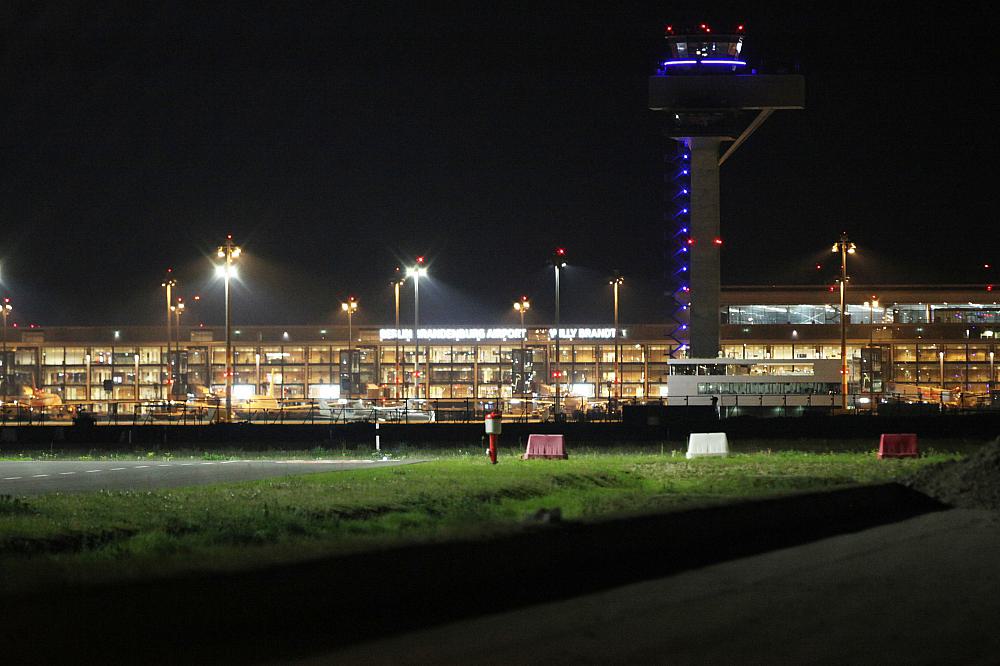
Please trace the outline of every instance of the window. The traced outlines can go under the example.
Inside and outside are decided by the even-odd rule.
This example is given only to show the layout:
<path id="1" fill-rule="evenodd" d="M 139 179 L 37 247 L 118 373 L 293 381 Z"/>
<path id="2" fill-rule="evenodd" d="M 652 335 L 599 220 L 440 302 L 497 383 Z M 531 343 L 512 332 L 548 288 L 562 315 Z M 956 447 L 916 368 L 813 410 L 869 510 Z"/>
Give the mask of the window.
<path id="1" fill-rule="evenodd" d="M 305 348 L 301 347 L 289 347 L 287 346 L 282 348 L 284 361 L 286 363 L 291 363 L 300 364 L 305 362 Z"/>
<path id="2" fill-rule="evenodd" d="M 85 348 L 65 348 L 65 362 L 68 364 L 82 364 L 86 363 L 87 351 Z"/>
<path id="3" fill-rule="evenodd" d="M 839 383 L 819 382 L 735 382 L 703 383 L 699 382 L 697 388 L 698 394 L 774 395 L 824 395 L 841 392 Z"/>
<path id="4" fill-rule="evenodd" d="M 666 362 L 670 357 L 670 352 L 671 348 L 669 346 L 653 345 L 649 345 L 649 362 Z"/>
<path id="5" fill-rule="evenodd" d="M 157 364 L 161 363 L 161 351 L 159 347 L 140 347 L 139 350 L 140 364 Z"/>
<path id="6" fill-rule="evenodd" d="M 62 365 L 64 361 L 64 349 L 60 347 L 54 347 L 52 348 L 45 348 L 41 350 L 42 365 Z"/>
<path id="7" fill-rule="evenodd" d="M 14 363 L 18 366 L 32 366 L 36 365 L 36 354 L 37 350 L 33 348 L 20 348 L 15 350 L 15 358 Z"/>

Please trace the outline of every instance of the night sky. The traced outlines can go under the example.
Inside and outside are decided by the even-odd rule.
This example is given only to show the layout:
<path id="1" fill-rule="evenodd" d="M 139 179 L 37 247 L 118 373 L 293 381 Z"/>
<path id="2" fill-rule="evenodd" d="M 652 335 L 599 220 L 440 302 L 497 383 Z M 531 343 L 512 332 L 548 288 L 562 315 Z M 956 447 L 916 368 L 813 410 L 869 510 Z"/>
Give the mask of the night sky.
<path id="1" fill-rule="evenodd" d="M 552 311 L 552 270 L 545 265 L 556 244 L 570 252 L 563 290 L 563 322 L 611 322 L 610 273 L 617 267 L 628 279 L 622 299 L 622 321 L 664 321 L 662 237 L 664 141 L 646 104 L 647 80 L 661 51 L 663 24 L 707 19 L 717 25 L 747 23 L 746 56 L 763 71 L 798 71 L 806 76 L 808 110 L 777 112 L 722 168 L 723 284 L 829 283 L 836 270 L 828 247 L 846 229 L 861 250 L 851 272 L 856 282 L 986 283 L 985 263 L 1000 264 L 995 173 L 997 49 L 987 33 L 998 17 L 979 4 L 871 8 L 877 3 L 794 3 L 712 3 L 709 16 L 695 3 L 481 3 L 425 10 L 418 3 L 147 3 L 20 2 L 0 8 L 0 293 L 12 296 L 20 324 L 160 324 L 163 272 L 173 266 L 184 296 L 203 295 L 187 321 L 222 322 L 222 285 L 212 278 L 211 259 L 227 232 L 246 250 L 234 303 L 236 323 L 335 323 L 341 300 L 353 294 L 362 302 L 357 324 L 391 322 L 391 270 L 420 253 L 427 256 L 432 277 L 421 285 L 421 324 L 514 324 L 511 302 L 524 293 L 534 300 L 529 321 L 549 322 Z M 412 289 L 404 290 L 403 319 L 412 318 Z"/>

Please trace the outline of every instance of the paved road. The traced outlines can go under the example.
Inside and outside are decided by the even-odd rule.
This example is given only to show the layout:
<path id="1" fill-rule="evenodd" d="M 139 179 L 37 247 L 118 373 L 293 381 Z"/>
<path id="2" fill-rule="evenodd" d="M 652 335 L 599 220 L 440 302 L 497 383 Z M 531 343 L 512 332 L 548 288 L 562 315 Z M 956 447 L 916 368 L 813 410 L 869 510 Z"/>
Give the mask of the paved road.
<path id="1" fill-rule="evenodd" d="M 37 495 L 58 492 L 81 492 L 101 490 L 141 490 L 251 480 L 328 471 L 391 466 L 416 462 L 354 460 L 342 461 L 317 460 L 287 461 L 209 461 L 182 460 L 178 461 L 32 461 L 0 462 L 0 495 Z"/>
<path id="2" fill-rule="evenodd" d="M 909 520 L 577 598 L 438 627 L 363 644 L 296 663 L 383 664 L 779 664 L 996 664 L 1000 653 L 1000 632 L 996 632 L 996 618 L 1000 616 L 1000 512 L 953 510 L 923 515 Z"/>

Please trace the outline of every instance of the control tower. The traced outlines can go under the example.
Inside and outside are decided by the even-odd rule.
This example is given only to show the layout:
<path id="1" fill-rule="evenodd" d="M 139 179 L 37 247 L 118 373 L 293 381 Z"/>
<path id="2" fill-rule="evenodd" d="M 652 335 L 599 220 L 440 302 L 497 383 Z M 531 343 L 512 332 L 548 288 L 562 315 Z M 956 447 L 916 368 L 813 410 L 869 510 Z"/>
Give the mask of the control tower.
<path id="1" fill-rule="evenodd" d="M 660 116 L 664 135 L 679 142 L 676 155 L 668 156 L 671 208 L 667 216 L 668 278 L 673 287 L 676 350 L 687 348 L 689 358 L 715 358 L 720 350 L 720 253 L 721 249 L 719 176 L 722 163 L 777 109 L 804 109 L 804 78 L 799 75 L 765 75 L 749 67 L 743 51 L 745 32 L 743 24 L 718 32 L 704 22 L 696 27 L 665 26 L 666 47 L 655 75 L 649 78 L 649 108 Z"/>

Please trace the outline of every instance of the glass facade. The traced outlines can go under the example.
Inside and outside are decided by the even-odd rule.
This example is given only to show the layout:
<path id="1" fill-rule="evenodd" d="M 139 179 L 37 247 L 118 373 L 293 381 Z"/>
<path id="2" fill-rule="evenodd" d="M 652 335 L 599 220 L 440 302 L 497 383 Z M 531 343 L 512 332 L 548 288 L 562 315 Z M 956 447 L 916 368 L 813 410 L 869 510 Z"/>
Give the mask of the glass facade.
<path id="1" fill-rule="evenodd" d="M 341 361 L 348 360 L 346 346 L 326 344 L 269 345 L 258 348 L 234 348 L 234 384 L 252 387 L 251 393 L 290 399 L 325 396 L 332 386 L 340 386 L 340 395 L 371 399 L 420 398 L 465 400 L 553 396 L 555 371 L 554 345 L 486 344 L 423 344 L 416 355 L 413 346 L 401 346 L 397 367 L 394 345 L 377 343 L 353 349 L 354 372 L 345 372 Z M 167 368 L 151 359 L 168 359 L 166 349 L 148 346 L 107 349 L 101 347 L 11 344 L 11 367 L 17 383 L 36 386 L 61 396 L 65 402 L 120 400 L 161 400 L 167 398 Z M 561 392 L 605 400 L 618 395 L 627 400 L 665 397 L 671 346 L 660 342 L 641 341 L 619 346 L 616 363 L 614 344 L 568 343 L 561 344 Z M 877 343 L 884 353 L 887 383 L 981 392 L 997 386 L 997 344 L 992 338 L 979 341 L 942 342 L 921 340 Z M 225 393 L 224 345 L 183 347 L 177 359 L 182 393 Z M 840 345 L 835 343 L 723 342 L 722 356 L 733 359 L 840 359 Z M 751 366 L 750 374 L 796 373 L 800 366 L 793 364 Z M 847 346 L 852 369 L 860 359 L 867 342 L 853 340 Z"/>
<path id="2" fill-rule="evenodd" d="M 287 398 L 317 397 L 333 385 L 341 386 L 340 395 L 371 399 L 419 398 L 442 399 L 488 399 L 554 395 L 555 367 L 554 344 L 488 343 L 433 343 L 419 346 L 400 344 L 398 362 L 394 342 L 352 347 L 352 358 L 344 344 L 316 344 L 233 346 L 233 385 L 250 386 L 253 394 Z M 168 355 L 166 346 L 105 347 L 48 343 L 38 346 L 12 345 L 14 367 L 21 385 L 36 387 L 59 395 L 67 402 L 122 400 L 160 400 L 186 394 L 225 393 L 225 345 L 221 342 L 183 346 Z M 602 399 L 617 395 L 626 399 L 665 394 L 670 345 L 633 342 L 622 346 L 613 344 L 561 342 L 561 393 L 574 393 Z M 166 383 L 171 374 L 177 379 L 173 392 Z"/>
<path id="3" fill-rule="evenodd" d="M 387 339 L 384 328 L 358 327 L 349 353 L 345 328 L 278 327 L 244 328 L 233 344 L 233 383 L 247 394 L 289 399 L 348 397 L 388 401 L 405 398 L 465 401 L 554 397 L 557 377 L 561 393 L 601 401 L 620 396 L 624 400 L 657 400 L 667 395 L 668 360 L 683 356 L 667 324 L 633 325 L 616 338 L 614 328 L 562 328 L 558 360 L 551 329 L 432 329 L 454 331 L 453 339 Z M 222 328 L 187 330 L 169 352 L 158 330 L 123 329 L 121 338 L 111 345 L 105 329 L 48 329 L 26 332 L 17 340 L 8 340 L 7 353 L 0 361 L 6 372 L 5 392 L 16 395 L 27 386 L 60 395 L 64 402 L 158 401 L 175 396 L 225 393 L 225 343 Z M 853 385 L 883 387 L 886 392 L 928 392 L 933 389 L 983 395 L 1000 387 L 996 360 L 1000 345 L 1000 304 L 930 302 L 889 304 L 884 307 L 848 305 L 847 352 Z M 722 356 L 729 359 L 789 360 L 781 372 L 795 374 L 798 361 L 841 358 L 839 308 L 825 304 L 726 304 L 721 310 Z M 878 365 L 861 366 L 865 348 L 878 348 Z M 760 363 L 758 374 L 776 373 L 778 365 Z M 706 385 L 727 382 L 722 378 L 707 380 Z"/>
<path id="4" fill-rule="evenodd" d="M 952 324 L 1000 324 L 1000 305 L 971 303 L 965 304 L 928 303 L 924 304 L 895 304 L 891 306 L 847 305 L 847 322 L 854 324 L 924 324 L 929 323 Z M 779 324 L 808 325 L 815 324 L 840 325 L 840 308 L 836 305 L 799 304 L 795 305 L 728 305 L 723 307 L 720 314 L 722 323 L 746 325 Z"/>

